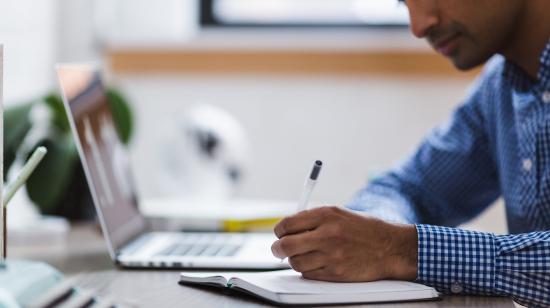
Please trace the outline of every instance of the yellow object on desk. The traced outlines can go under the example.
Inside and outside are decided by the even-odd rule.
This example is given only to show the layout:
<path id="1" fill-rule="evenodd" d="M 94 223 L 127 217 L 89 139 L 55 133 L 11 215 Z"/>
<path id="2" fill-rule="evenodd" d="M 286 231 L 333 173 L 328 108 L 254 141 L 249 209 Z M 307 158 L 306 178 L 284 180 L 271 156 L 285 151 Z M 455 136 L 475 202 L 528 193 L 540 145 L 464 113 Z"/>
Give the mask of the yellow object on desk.
<path id="1" fill-rule="evenodd" d="M 283 218 L 281 216 L 276 218 L 267 218 L 244 220 L 223 220 L 223 231 L 228 232 L 244 232 L 257 231 L 272 230 L 275 225 Z"/>
<path id="2" fill-rule="evenodd" d="M 262 230 L 271 230 L 282 218 L 294 213 L 296 209 L 296 202 L 285 200 L 247 199 L 214 200 L 175 198 L 172 199 L 146 199 L 140 203 L 140 210 L 148 219 L 153 230 L 172 231 L 206 231 L 229 232 L 242 232 Z"/>

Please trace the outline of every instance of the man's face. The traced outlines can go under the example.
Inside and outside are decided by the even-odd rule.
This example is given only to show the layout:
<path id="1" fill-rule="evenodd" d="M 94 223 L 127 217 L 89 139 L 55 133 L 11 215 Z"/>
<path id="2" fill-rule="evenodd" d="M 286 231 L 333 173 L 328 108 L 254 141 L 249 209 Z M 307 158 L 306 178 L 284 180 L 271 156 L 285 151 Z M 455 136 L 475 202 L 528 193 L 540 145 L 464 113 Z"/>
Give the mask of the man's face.
<path id="1" fill-rule="evenodd" d="M 483 63 L 493 55 L 505 51 L 513 38 L 515 28 L 523 10 L 524 0 L 405 0 L 408 7 L 411 20 L 411 30 L 415 36 L 426 39 L 436 51 L 449 58 L 458 69 L 466 70 Z"/>

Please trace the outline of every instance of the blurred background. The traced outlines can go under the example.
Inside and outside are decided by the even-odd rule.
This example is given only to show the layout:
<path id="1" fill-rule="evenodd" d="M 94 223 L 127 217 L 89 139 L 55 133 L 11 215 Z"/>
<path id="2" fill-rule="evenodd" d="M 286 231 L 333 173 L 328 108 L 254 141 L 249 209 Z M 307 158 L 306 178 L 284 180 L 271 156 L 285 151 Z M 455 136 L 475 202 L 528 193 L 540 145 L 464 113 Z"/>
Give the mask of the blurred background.
<path id="1" fill-rule="evenodd" d="M 138 192 L 144 199 L 200 192 L 197 182 L 209 183 L 208 163 L 201 169 L 201 158 L 189 153 L 189 125 L 203 126 L 221 134 L 201 139 L 206 148 L 221 146 L 218 162 L 226 159 L 231 165 L 229 185 L 220 184 L 219 194 L 230 197 L 287 200 L 297 200 L 305 176 L 315 159 L 322 159 L 325 166 L 313 198 L 323 204 L 345 204 L 368 180 L 408 154 L 436 124 L 443 122 L 459 103 L 479 70 L 465 73 L 458 72 L 423 41 L 416 39 L 409 33 L 406 7 L 393 0 L 265 0 L 261 1 L 245 0 L 0 0 L 0 40 L 4 45 L 4 85 L 5 105 L 8 110 L 40 99 L 58 89 L 53 65 L 59 62 L 92 62 L 101 65 L 109 85 L 124 97 L 132 118 L 132 136 L 128 142 Z M 502 204 L 497 204 L 466 227 L 500 233 L 506 232 Z M 26 196 L 19 196 L 14 202 L 31 202 Z"/>

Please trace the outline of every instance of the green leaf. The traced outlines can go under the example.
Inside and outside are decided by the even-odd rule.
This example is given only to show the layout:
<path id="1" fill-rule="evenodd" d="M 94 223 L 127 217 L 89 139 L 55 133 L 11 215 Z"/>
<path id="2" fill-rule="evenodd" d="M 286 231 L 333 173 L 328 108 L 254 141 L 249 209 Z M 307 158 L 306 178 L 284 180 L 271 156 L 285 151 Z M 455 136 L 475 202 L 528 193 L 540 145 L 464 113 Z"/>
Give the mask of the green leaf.
<path id="1" fill-rule="evenodd" d="M 4 179 L 14 161 L 18 150 L 22 142 L 26 135 L 32 127 L 29 117 L 30 111 L 34 104 L 35 103 L 29 103 L 8 108 L 4 112 Z"/>
<path id="2" fill-rule="evenodd" d="M 114 120 L 119 136 L 123 143 L 128 144 L 131 138 L 133 130 L 133 116 L 128 103 L 122 94 L 116 90 L 112 88 L 107 90 L 107 96 L 110 103 L 111 108 Z"/>
<path id="3" fill-rule="evenodd" d="M 56 137 L 42 140 L 36 147 L 40 146 L 44 146 L 48 149 L 48 153 L 28 180 L 26 186 L 29 197 L 34 202 L 41 208 L 42 213 L 47 214 L 53 213 L 62 199 L 71 181 L 75 181 L 72 178 L 75 168 L 79 162 L 77 153 L 70 135 L 59 135 Z"/>
<path id="4" fill-rule="evenodd" d="M 63 132 L 70 133 L 70 126 L 62 99 L 58 94 L 50 94 L 43 98 L 45 103 L 51 110 L 53 115 L 52 124 L 57 128 Z"/>

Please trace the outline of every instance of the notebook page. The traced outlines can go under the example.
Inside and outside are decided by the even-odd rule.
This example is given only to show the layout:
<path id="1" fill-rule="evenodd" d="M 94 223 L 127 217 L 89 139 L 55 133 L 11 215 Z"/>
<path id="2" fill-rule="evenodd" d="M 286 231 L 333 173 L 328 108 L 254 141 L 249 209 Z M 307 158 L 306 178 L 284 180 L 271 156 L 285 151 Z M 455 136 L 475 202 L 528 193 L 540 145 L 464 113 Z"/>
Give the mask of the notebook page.
<path id="1" fill-rule="evenodd" d="M 228 280 L 232 277 L 234 273 L 207 272 L 197 272 L 190 271 L 186 272 L 180 272 L 180 282 L 194 283 L 205 284 L 217 284 L 221 286 L 226 286 Z"/>
<path id="2" fill-rule="evenodd" d="M 300 294 L 356 294 L 394 292 L 404 292 L 428 290 L 432 290 L 432 288 L 418 284 L 404 281 L 393 281 L 389 280 L 383 281 L 355 283 L 339 283 L 309 280 L 302 278 L 301 274 L 291 270 L 257 273 L 241 273 L 234 277 L 261 288 L 275 293 Z"/>

